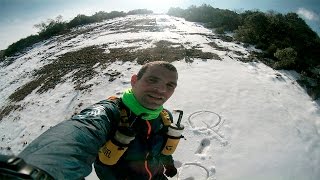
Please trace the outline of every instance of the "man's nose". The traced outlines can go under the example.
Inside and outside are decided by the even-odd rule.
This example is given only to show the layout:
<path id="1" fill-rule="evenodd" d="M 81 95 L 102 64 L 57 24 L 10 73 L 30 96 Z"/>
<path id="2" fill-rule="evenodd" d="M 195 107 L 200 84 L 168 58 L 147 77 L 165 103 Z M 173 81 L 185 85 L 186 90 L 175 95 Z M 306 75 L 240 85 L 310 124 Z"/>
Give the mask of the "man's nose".
<path id="1" fill-rule="evenodd" d="M 165 85 L 163 84 L 157 84 L 154 89 L 158 92 L 163 93 L 167 91 L 165 90 L 167 90 Z"/>

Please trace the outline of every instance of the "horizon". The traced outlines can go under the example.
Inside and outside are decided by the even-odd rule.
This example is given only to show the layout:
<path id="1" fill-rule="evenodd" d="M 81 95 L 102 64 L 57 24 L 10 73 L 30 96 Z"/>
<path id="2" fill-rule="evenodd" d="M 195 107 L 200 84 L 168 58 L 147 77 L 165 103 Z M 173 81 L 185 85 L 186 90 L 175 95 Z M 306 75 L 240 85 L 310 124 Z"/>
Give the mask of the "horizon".
<path id="1" fill-rule="evenodd" d="M 79 14 L 92 15 L 97 12 L 102 11 L 108 12 L 115 11 L 125 11 L 125 12 L 136 9 L 146 9 L 151 10 L 155 13 L 166 13 L 170 7 L 178 7 L 185 9 L 192 5 L 199 6 L 203 4 L 208 4 L 215 8 L 226 9 L 239 12 L 246 10 L 253 10 L 257 9 L 263 12 L 266 12 L 271 10 L 280 13 L 285 14 L 289 12 L 294 12 L 304 19 L 311 29 L 317 33 L 320 37 L 320 3 L 315 0 L 300 1 L 296 0 L 291 1 L 287 0 L 280 2 L 273 0 L 269 1 L 265 0 L 257 2 L 253 0 L 232 0 L 227 2 L 220 0 L 202 0 L 198 1 L 194 0 L 165 0 L 161 1 L 139 0 L 132 1 L 126 0 L 122 0 L 115 2 L 111 2 L 108 0 L 77 0 L 79 1 L 72 0 L 68 1 L 58 0 L 48 0 L 44 1 L 36 0 L 31 0 L 27 2 L 20 0 L 5 0 L 0 2 L 0 26 L 2 27 L 0 30 L 0 50 L 3 50 L 13 43 L 32 34 L 37 34 L 38 29 L 34 28 L 34 25 L 48 20 L 49 19 L 53 19 L 59 15 L 62 15 L 64 21 L 69 21 Z"/>

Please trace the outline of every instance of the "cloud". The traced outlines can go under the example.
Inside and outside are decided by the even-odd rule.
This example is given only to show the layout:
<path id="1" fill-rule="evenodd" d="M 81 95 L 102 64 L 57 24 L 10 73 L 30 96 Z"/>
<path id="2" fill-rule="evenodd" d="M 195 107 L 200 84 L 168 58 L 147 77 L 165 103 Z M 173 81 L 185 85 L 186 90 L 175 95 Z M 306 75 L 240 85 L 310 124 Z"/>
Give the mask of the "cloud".
<path id="1" fill-rule="evenodd" d="M 303 8 L 299 8 L 297 12 L 297 14 L 298 14 L 304 18 L 311 21 L 319 21 L 319 15 L 313 11 Z"/>

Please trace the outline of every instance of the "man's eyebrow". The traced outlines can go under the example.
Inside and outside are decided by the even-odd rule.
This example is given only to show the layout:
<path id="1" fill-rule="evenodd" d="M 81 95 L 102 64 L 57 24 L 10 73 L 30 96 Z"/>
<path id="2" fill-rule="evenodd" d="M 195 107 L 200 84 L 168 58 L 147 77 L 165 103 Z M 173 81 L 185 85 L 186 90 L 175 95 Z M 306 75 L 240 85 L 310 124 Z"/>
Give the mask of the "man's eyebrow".
<path id="1" fill-rule="evenodd" d="M 150 78 L 157 79 L 157 80 L 162 79 L 158 77 L 153 75 L 151 75 L 146 78 Z M 172 81 L 167 84 L 173 84 L 171 85 L 177 86 L 177 83 Z"/>
<path id="2" fill-rule="evenodd" d="M 175 82 L 169 82 L 169 84 L 171 84 L 175 86 L 177 86 L 177 83 Z"/>
<path id="3" fill-rule="evenodd" d="M 161 79 L 158 77 L 153 75 L 149 75 L 151 76 L 148 76 L 148 78 Z"/>

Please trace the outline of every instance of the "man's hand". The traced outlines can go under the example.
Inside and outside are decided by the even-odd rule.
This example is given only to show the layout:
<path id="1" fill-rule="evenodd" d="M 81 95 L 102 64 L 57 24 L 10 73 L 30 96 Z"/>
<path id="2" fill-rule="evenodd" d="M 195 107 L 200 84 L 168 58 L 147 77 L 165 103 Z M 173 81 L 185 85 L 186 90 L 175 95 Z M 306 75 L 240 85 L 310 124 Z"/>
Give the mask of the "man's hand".
<path id="1" fill-rule="evenodd" d="M 171 165 L 166 165 L 165 167 L 166 171 L 165 169 L 165 175 L 169 177 L 173 177 L 177 174 L 177 170 L 173 164 L 169 164 Z"/>
<path id="2" fill-rule="evenodd" d="M 0 179 L 11 179 L 9 180 L 16 179 L 21 179 L 40 180 L 38 179 L 47 180 L 54 180 L 54 178 L 46 172 L 36 167 L 26 163 L 23 159 L 18 157 L 5 155 L 0 154 Z"/>

